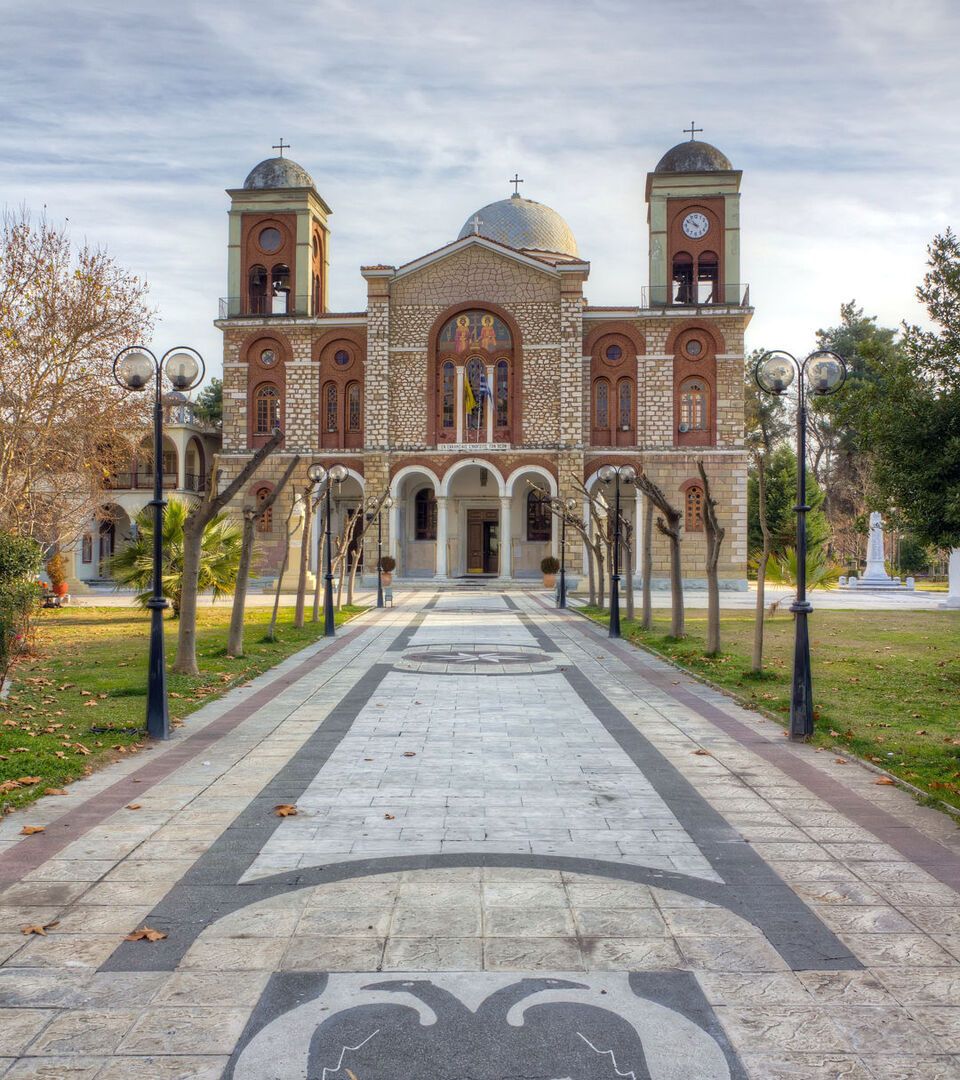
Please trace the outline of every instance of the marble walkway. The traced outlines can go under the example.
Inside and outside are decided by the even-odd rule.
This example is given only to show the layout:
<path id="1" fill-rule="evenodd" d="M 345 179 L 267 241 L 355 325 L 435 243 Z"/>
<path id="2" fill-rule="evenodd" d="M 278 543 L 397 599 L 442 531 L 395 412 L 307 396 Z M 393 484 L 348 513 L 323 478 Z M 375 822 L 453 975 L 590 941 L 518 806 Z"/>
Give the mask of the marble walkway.
<path id="1" fill-rule="evenodd" d="M 773 1080 L 783 1077 L 914 1080 L 960 1077 L 960 836 L 953 818 L 922 807 L 852 762 L 789 743 L 776 725 L 529 592 L 421 593 L 354 623 L 195 714 L 169 743 L 111 767 L 0 823 L 0 1073 L 1 1077 L 278 1080 Z M 157 941 L 125 939 L 144 925 L 167 935 Z M 46 825 L 43 833 L 21 837 L 23 824 Z"/>

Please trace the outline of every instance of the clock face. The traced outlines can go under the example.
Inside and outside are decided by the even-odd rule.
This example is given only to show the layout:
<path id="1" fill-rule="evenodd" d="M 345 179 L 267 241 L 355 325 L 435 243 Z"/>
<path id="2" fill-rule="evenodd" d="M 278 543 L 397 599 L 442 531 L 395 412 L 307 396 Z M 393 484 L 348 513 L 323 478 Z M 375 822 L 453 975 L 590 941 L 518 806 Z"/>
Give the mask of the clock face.
<path id="1" fill-rule="evenodd" d="M 683 231 L 689 238 L 698 239 L 706 235 L 709 229 L 709 222 L 707 217 L 701 212 L 692 212 L 685 217 L 682 224 Z"/>

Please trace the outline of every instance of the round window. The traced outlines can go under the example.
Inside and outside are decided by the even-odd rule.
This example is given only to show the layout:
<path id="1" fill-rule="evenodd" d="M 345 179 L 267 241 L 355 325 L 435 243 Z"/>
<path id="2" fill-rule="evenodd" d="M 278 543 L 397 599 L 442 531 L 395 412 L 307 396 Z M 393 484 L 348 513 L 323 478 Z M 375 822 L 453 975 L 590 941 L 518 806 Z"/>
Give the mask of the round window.
<path id="1" fill-rule="evenodd" d="M 261 364 L 268 367 L 273 365 L 276 361 L 276 355 L 274 349 L 264 349 L 260 355 L 260 360 Z"/>
<path id="2" fill-rule="evenodd" d="M 258 241 L 259 245 L 264 252 L 273 253 L 279 250 L 282 244 L 282 237 L 280 231 L 274 227 L 268 227 L 261 230 L 259 234 Z"/>
<path id="3" fill-rule="evenodd" d="M 696 339 L 690 339 L 685 345 L 685 350 L 688 355 L 693 356 L 698 356 L 701 354 L 703 347 L 701 342 Z"/>
<path id="4" fill-rule="evenodd" d="M 347 351 L 341 349 L 336 352 L 334 356 L 335 363 L 340 366 L 345 366 L 350 363 L 351 357 Z"/>
<path id="5" fill-rule="evenodd" d="M 619 361 L 622 357 L 623 353 L 621 347 L 616 344 L 612 344 L 606 348 L 605 355 L 607 360 L 613 362 Z"/>

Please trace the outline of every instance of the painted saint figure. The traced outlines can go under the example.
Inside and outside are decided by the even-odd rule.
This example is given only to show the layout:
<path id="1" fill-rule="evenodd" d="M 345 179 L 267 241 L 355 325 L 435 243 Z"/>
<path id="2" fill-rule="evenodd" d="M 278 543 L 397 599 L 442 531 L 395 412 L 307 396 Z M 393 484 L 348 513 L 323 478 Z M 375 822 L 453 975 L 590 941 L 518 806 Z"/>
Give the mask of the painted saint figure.
<path id="1" fill-rule="evenodd" d="M 480 347 L 489 352 L 494 351 L 497 347 L 497 341 L 493 315 L 485 313 L 482 317 L 482 326 L 480 334 L 479 343 Z"/>

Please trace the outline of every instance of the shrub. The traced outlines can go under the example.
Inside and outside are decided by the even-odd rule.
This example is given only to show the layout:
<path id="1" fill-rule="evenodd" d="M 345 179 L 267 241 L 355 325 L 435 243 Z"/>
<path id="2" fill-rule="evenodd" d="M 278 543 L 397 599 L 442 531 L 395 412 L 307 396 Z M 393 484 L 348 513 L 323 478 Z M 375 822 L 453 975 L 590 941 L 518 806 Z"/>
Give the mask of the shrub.
<path id="1" fill-rule="evenodd" d="M 557 573 L 560 568 L 560 562 L 555 556 L 547 556 L 541 560 L 540 567 L 542 573 L 546 575 L 552 575 Z"/>
<path id="2" fill-rule="evenodd" d="M 8 532 L 0 531 L 0 592 L 7 583 L 26 578 L 35 578 L 39 572 L 42 564 L 42 552 L 38 543 L 30 538 L 17 536 Z"/>
<path id="3" fill-rule="evenodd" d="M 66 582 L 66 561 L 63 556 L 58 552 L 49 559 L 46 564 L 46 570 L 52 587 L 55 590 Z"/>
<path id="4" fill-rule="evenodd" d="M 380 560 L 380 568 L 385 573 L 392 573 L 396 566 L 396 560 L 390 556 L 383 556 Z"/>

